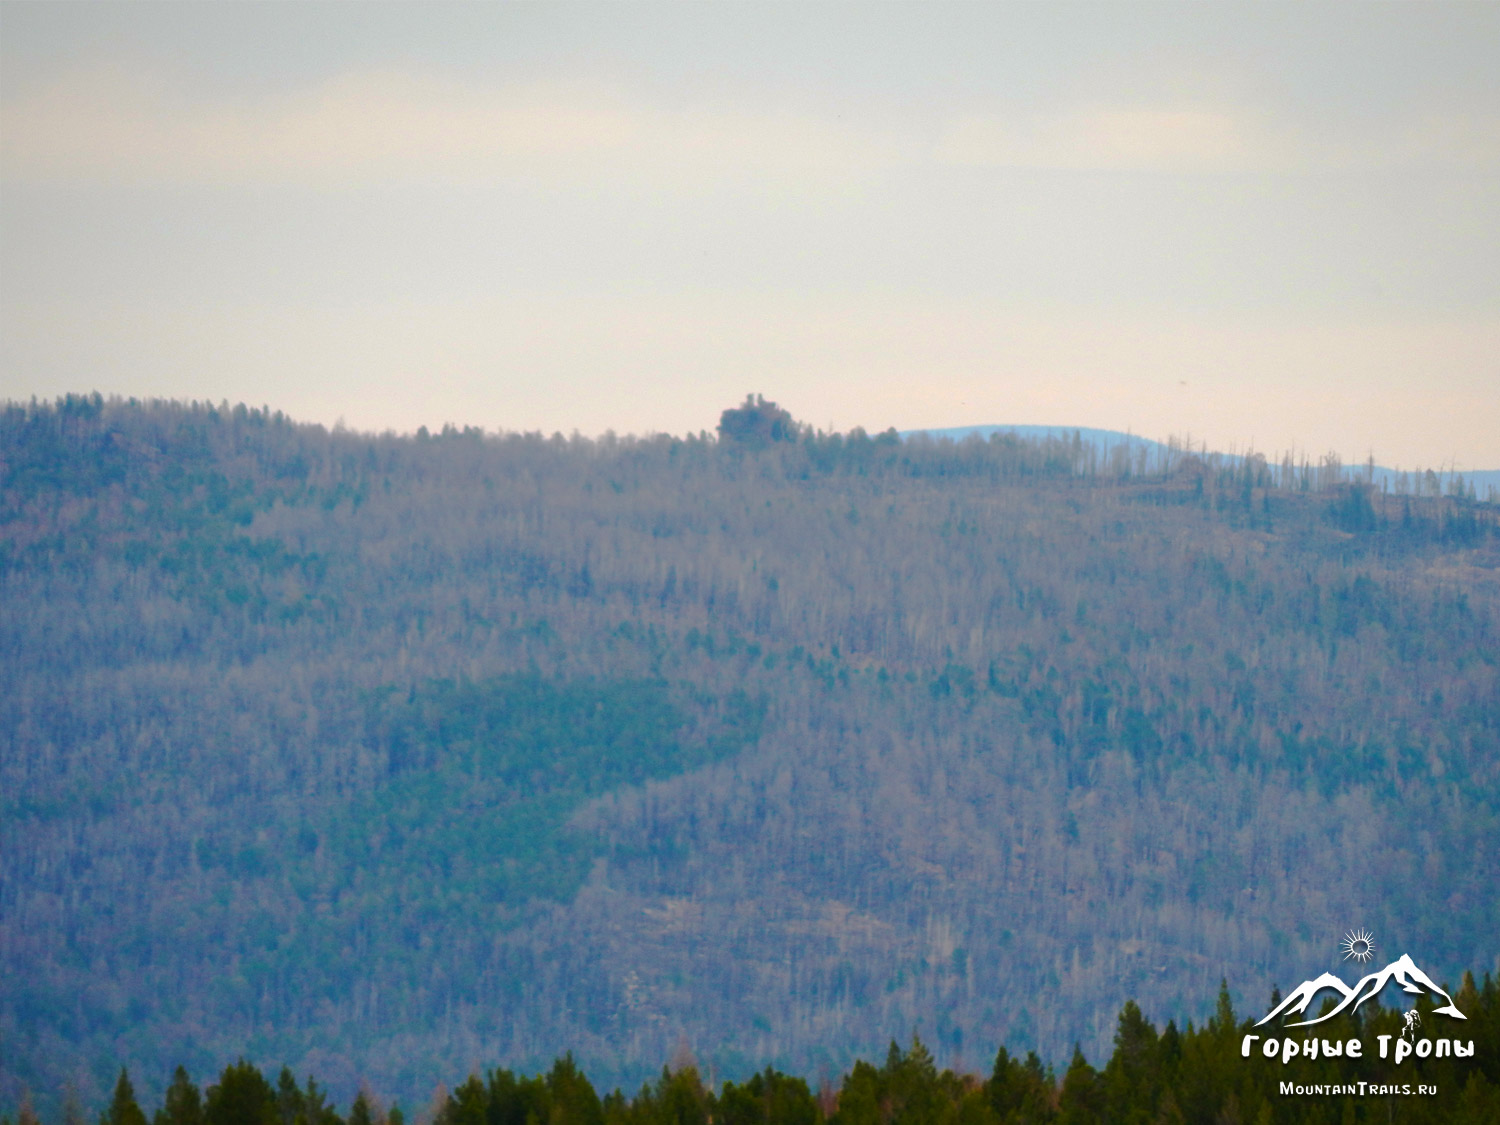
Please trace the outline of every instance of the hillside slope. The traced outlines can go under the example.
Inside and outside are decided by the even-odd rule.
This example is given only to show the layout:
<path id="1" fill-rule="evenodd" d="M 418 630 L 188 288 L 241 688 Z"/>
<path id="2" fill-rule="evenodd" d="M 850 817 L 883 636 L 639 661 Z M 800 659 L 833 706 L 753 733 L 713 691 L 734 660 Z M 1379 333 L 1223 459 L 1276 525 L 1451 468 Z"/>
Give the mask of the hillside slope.
<path id="1" fill-rule="evenodd" d="M 1127 997 L 1156 1020 L 1205 1017 L 1223 977 L 1243 1008 L 1335 961 L 1343 931 L 1362 925 L 1439 976 L 1497 965 L 1500 872 L 1500 524 L 1495 507 L 1452 498 L 1400 498 L 1273 467 L 1179 458 L 1147 474 L 1069 441 L 940 442 L 807 434 L 761 443 L 664 438 L 590 441 L 452 430 L 410 438 L 330 432 L 256 410 L 75 399 L 0 415 L 0 793 L 3 1097 L 73 1085 L 98 1102 L 123 1061 L 147 1091 L 181 1061 L 202 1077 L 239 1055 L 417 1103 L 455 1062 L 535 1067 L 570 1049 L 602 1081 L 638 1080 L 685 1042 L 725 1076 L 772 1063 L 811 1076 L 920 1032 L 943 1060 L 985 1066 L 999 1042 L 1062 1063 L 1075 1039 L 1100 1056 Z"/>

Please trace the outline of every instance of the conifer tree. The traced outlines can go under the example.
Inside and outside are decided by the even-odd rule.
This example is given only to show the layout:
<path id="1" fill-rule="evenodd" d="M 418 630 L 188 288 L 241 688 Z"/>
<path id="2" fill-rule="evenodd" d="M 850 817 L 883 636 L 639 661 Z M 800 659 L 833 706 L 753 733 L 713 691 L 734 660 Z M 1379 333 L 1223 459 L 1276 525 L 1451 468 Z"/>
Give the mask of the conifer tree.
<path id="1" fill-rule="evenodd" d="M 694 1066 L 670 1072 L 664 1067 L 654 1096 L 655 1120 L 667 1125 L 708 1125 L 710 1098 Z"/>
<path id="2" fill-rule="evenodd" d="M 277 1079 L 276 1104 L 281 1125 L 296 1125 L 298 1118 L 304 1116 L 305 1106 L 303 1094 L 296 1081 L 295 1077 L 289 1067 L 283 1066 Z"/>
<path id="3" fill-rule="evenodd" d="M 721 1096 L 717 1100 L 717 1120 L 727 1125 L 758 1125 L 770 1121 L 792 1125 L 813 1125 L 820 1118 L 817 1104 L 805 1080 L 788 1077 L 769 1067 L 753 1076 L 743 1085 L 725 1081 Z"/>
<path id="4" fill-rule="evenodd" d="M 138 1104 L 126 1069 L 122 1068 L 115 1087 L 110 1107 L 101 1116 L 99 1125 L 146 1125 L 146 1118 Z"/>
<path id="5" fill-rule="evenodd" d="M 888 1099 L 890 1104 L 889 1119 L 892 1125 L 914 1125 L 938 1119 L 943 1099 L 935 1064 L 929 1050 L 914 1033 L 910 1049 L 903 1054 L 893 1042 L 888 1053 L 885 1078 Z"/>
<path id="6" fill-rule="evenodd" d="M 1103 1115 L 1104 1105 L 1098 1072 L 1086 1060 L 1076 1042 L 1072 1059 L 1063 1080 L 1059 1103 L 1059 1122 L 1063 1125 L 1100 1125 L 1105 1119 Z"/>
<path id="7" fill-rule="evenodd" d="M 1001 1122 L 1041 1122 L 1051 1120 L 1053 1080 L 1045 1071 L 1036 1053 L 1031 1051 L 1024 1062 L 1014 1057 L 1002 1046 L 998 1052 L 990 1079 L 985 1083 L 984 1092 L 991 1107 Z"/>
<path id="8" fill-rule="evenodd" d="M 308 1125 L 340 1125 L 341 1120 L 327 1098 L 327 1092 L 309 1075 L 305 1088 L 301 1095 L 301 1120 Z"/>
<path id="9" fill-rule="evenodd" d="M 1209 1025 L 1209 1031 L 1222 1038 L 1232 1038 L 1237 1028 L 1232 1002 L 1225 978 L 1221 978 L 1221 982 L 1216 1004 L 1216 1012 Z"/>
<path id="10" fill-rule="evenodd" d="M 486 1125 L 488 1097 L 484 1084 L 477 1075 L 472 1075 L 448 1097 L 439 1118 L 439 1125 Z"/>
<path id="11" fill-rule="evenodd" d="M 1500 1087 L 1488 1082 L 1482 1073 L 1476 1071 L 1470 1075 L 1463 1089 L 1459 1103 L 1460 1115 L 1456 1120 L 1475 1123 L 1500 1121 Z"/>
<path id="12" fill-rule="evenodd" d="M 831 1119 L 838 1125 L 877 1125 L 881 1120 L 881 1105 L 885 1097 L 885 1085 L 881 1071 L 864 1060 L 857 1060 L 841 1086 L 837 1102 L 837 1110 Z M 892 1050 L 899 1050 L 892 1041 Z"/>
<path id="13" fill-rule="evenodd" d="M 1108 1120 L 1129 1125 L 1148 1122 L 1152 1119 L 1161 1079 L 1158 1036 L 1135 1002 L 1130 999 L 1121 1011 L 1114 1040 L 1114 1051 L 1105 1068 L 1102 1082 L 1105 1110 Z"/>
<path id="14" fill-rule="evenodd" d="M 242 1057 L 238 1062 L 225 1068 L 217 1085 L 208 1090 L 204 1117 L 207 1125 L 276 1125 L 277 1111 L 275 1092 L 258 1069 Z"/>
<path id="15" fill-rule="evenodd" d="M 191 1081 L 184 1067 L 178 1066 L 166 1091 L 162 1105 L 153 1116 L 153 1125 L 203 1125 L 204 1117 L 202 1098 L 198 1086 Z"/>
<path id="16" fill-rule="evenodd" d="M 569 1052 L 562 1058 L 556 1060 L 546 1079 L 546 1087 L 552 1105 L 552 1120 L 559 1125 L 602 1125 L 603 1119 L 602 1105 L 596 1091 Z"/>

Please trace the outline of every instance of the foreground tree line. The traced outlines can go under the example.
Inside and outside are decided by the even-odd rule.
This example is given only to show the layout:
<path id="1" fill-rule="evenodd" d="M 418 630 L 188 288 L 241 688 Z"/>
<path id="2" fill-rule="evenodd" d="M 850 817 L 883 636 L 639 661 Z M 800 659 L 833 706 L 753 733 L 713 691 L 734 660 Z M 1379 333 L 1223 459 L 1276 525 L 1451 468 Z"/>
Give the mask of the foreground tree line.
<path id="1" fill-rule="evenodd" d="M 882 1066 L 858 1060 L 836 1089 L 825 1079 L 818 1088 L 769 1066 L 744 1082 L 724 1081 L 717 1093 L 684 1047 L 675 1063 L 631 1098 L 617 1089 L 602 1097 L 569 1053 L 543 1074 L 528 1076 L 502 1068 L 471 1076 L 450 1093 L 439 1087 L 422 1119 L 432 1125 L 809 1125 L 825 1121 L 838 1125 L 988 1125 L 1191 1122 L 1401 1122 L 1492 1123 L 1500 1119 L 1500 991 L 1488 973 L 1479 987 L 1468 972 L 1456 997 L 1464 1022 L 1435 1016 L 1425 999 L 1416 1006 L 1424 1026 L 1433 1049 L 1415 1049 L 1398 1063 L 1393 1045 L 1403 1040 L 1404 1012 L 1377 1006 L 1309 1028 L 1259 1027 L 1235 1015 L 1227 988 L 1221 986 L 1216 1012 L 1201 1028 L 1169 1022 L 1160 1033 L 1132 1000 L 1119 1012 L 1112 1054 L 1101 1070 L 1088 1063 L 1079 1047 L 1061 1076 L 1030 1051 L 1023 1060 L 1000 1048 L 988 1078 L 938 1067 L 928 1047 L 916 1035 L 906 1051 L 892 1041 Z M 274 1084 L 242 1057 L 202 1092 L 180 1066 L 149 1125 L 404 1125 L 406 1116 L 399 1106 L 384 1107 L 363 1088 L 344 1117 L 312 1076 L 302 1086 L 285 1066 Z M 99 1125 L 148 1125 L 127 1072 L 122 1069 Z M 1304 1047 L 1312 1038 L 1342 1045 L 1336 1057 Z M 1300 1046 L 1289 1059 L 1285 1048 L 1268 1057 L 1267 1040 L 1288 1040 Z M 40 1125 L 27 1100 L 16 1125 Z M 63 1125 L 83 1120 L 76 1103 L 69 1103 Z M 1357 1058 L 1349 1043 L 1363 1044 Z"/>

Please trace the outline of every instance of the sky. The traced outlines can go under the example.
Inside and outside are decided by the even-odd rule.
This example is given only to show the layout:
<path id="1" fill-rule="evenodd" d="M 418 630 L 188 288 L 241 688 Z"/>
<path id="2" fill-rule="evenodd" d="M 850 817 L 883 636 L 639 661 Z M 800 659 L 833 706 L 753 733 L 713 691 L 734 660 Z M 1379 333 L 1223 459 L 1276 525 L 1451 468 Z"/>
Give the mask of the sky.
<path id="1" fill-rule="evenodd" d="M 1077 424 L 1214 447 L 1469 471 L 1500 464 L 1500 4 L 525 4 L 35 4 L 0 2 L 0 399 L 82 392 L 265 404 L 300 419 L 376 431 L 457 425 L 584 434 L 712 431 L 720 411 L 757 391 L 820 429 L 918 429 L 990 424 Z"/>

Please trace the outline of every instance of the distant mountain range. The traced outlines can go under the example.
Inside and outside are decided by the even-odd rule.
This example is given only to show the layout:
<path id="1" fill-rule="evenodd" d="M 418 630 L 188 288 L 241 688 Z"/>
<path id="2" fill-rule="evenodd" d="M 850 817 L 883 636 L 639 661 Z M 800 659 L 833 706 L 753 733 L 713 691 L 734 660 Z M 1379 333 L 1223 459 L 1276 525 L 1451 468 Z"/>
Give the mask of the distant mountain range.
<path id="1" fill-rule="evenodd" d="M 1287 1026 L 1304 1026 L 1318 1023 L 1338 1015 L 1346 1010 L 1355 1010 L 1365 1001 L 1380 994 L 1393 979 L 1408 994 L 1421 995 L 1424 990 L 1442 997 L 1447 1003 L 1434 1011 L 1460 1019 L 1467 1019 L 1456 1007 L 1450 995 L 1423 972 L 1406 953 L 1379 971 L 1367 975 L 1352 987 L 1333 974 L 1325 972 L 1319 977 L 1301 984 L 1266 1016 L 1258 1022 L 1257 1026 L 1265 1024 L 1286 1012 L 1299 1015 L 1305 1012 L 1314 998 L 1326 989 L 1332 988 L 1344 997 L 1332 1011 L 1313 1019 L 1298 1021 Z"/>
<path id="2" fill-rule="evenodd" d="M 959 441 L 972 436 L 986 438 L 995 433 L 1006 433 L 1029 439 L 1070 438 L 1076 433 L 1085 441 L 1097 445 L 1107 453 L 1120 446 L 1152 452 L 1164 451 L 1169 447 L 1166 443 L 1121 431 L 1084 427 L 1033 425 L 982 425 L 937 429 L 904 431 L 899 435 L 904 439 L 922 435 Z M 1500 469 L 1466 472 L 1434 470 L 1440 479 L 1442 491 L 1446 493 L 1452 477 L 1459 476 L 1473 487 L 1476 496 L 1482 500 L 1500 496 Z M 1379 488 L 1395 490 L 1400 471 L 1375 465 L 1371 480 Z M 1352 477 L 1364 477 L 1364 464 L 1345 464 L 1345 472 Z M 1238 460 L 1241 454 L 1215 454 L 1229 460 Z"/>
<path id="3" fill-rule="evenodd" d="M 1002 433 L 1030 439 L 1071 438 L 1076 432 L 1085 441 L 1099 445 L 1107 451 L 1121 445 L 1156 451 L 1168 448 L 1165 443 L 1123 432 L 1097 428 L 1035 425 L 982 425 L 939 429 L 903 431 L 900 436 L 904 439 L 923 434 L 935 438 L 947 438 L 958 442 L 970 436 L 986 438 L 993 434 Z"/>

